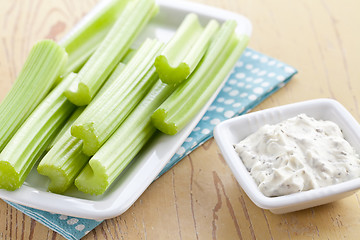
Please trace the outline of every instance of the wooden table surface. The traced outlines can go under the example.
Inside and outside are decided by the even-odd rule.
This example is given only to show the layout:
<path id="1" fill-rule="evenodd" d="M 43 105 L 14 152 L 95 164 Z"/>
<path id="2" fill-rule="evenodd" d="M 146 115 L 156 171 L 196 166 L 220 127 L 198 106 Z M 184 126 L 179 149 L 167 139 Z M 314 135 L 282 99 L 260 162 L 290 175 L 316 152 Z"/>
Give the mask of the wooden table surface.
<path id="1" fill-rule="evenodd" d="M 240 187 L 223 159 L 215 142 L 211 139 L 183 160 L 150 186 L 131 208 L 121 216 L 105 221 L 83 238 L 88 240 L 97 239 L 359 239 L 360 231 L 360 207 L 359 194 L 325 205 L 289 214 L 277 215 L 257 207 L 252 203 Z M 301 0 L 295 1 L 281 0 L 193 0 L 247 15 L 253 24 L 253 33 L 249 47 L 283 61 L 297 68 L 299 72 L 286 86 L 259 105 L 254 111 L 304 100 L 325 97 L 338 100 L 351 112 L 356 119 L 360 120 L 359 98 L 360 88 L 360 13 L 360 1 L 354 0 Z M 30 48 L 38 39 L 49 38 L 58 40 L 68 32 L 80 18 L 96 4 L 97 0 L 60 0 L 56 1 L 36 0 L 0 0 L 0 100 L 10 88 L 25 59 Z M 63 237 L 11 207 L 0 200 L 0 239 L 63 239 Z"/>

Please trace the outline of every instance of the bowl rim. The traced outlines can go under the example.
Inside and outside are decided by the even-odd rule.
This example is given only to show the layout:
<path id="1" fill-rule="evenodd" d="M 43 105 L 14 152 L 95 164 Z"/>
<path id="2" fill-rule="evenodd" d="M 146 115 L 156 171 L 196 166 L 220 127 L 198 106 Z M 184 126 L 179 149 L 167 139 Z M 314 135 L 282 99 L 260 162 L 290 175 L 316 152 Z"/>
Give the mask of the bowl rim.
<path id="1" fill-rule="evenodd" d="M 214 130 L 214 138 L 223 156 L 236 178 L 241 187 L 252 201 L 259 207 L 266 209 L 275 209 L 288 207 L 309 202 L 318 201 L 337 195 L 343 194 L 349 192 L 355 191 L 360 188 L 360 178 L 357 178 L 336 184 L 324 187 L 277 197 L 267 197 L 259 190 L 254 180 L 247 170 L 242 161 L 234 149 L 229 139 L 230 130 L 229 128 L 246 120 L 253 119 L 261 117 L 265 122 L 269 120 L 268 116 L 273 116 L 274 112 L 281 113 L 297 112 L 301 114 L 301 110 L 319 108 L 324 111 L 335 111 L 342 114 L 338 115 L 348 127 L 347 131 L 351 130 L 356 136 L 356 145 L 360 148 L 360 125 L 345 107 L 335 100 L 326 98 L 321 98 L 289 104 L 249 113 L 226 120 L 218 124 Z M 350 144 L 355 148 L 353 140 Z M 323 119 L 326 120 L 333 120 L 331 119 Z"/>

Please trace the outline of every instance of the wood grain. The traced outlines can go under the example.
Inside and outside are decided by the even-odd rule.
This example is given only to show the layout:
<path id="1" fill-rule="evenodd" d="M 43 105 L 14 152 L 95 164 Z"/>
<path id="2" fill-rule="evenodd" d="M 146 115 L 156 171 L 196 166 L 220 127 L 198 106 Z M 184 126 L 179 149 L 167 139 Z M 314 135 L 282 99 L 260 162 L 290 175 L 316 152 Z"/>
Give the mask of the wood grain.
<path id="1" fill-rule="evenodd" d="M 289 214 L 277 215 L 257 207 L 252 203 L 237 183 L 221 155 L 214 141 L 210 140 L 192 153 L 150 186 L 129 210 L 121 216 L 105 221 L 83 238 L 87 240 L 100 239 L 358 239 L 360 232 L 360 203 L 358 194 L 330 204 Z M 252 20 L 254 30 L 250 45 L 254 49 L 283 61 L 297 68 L 299 72 L 289 84 L 259 105 L 254 111 L 303 100 L 325 97 L 337 99 L 351 112 L 356 119 L 360 120 L 359 98 L 360 86 L 360 49 L 359 16 L 360 1 L 354 0 L 321 0 L 317 1 L 307 0 L 292 1 L 284 0 L 196 0 L 199 2 L 231 10 L 245 15 Z M 4 97 L 15 79 L 32 45 L 38 40 L 45 38 L 58 40 L 71 29 L 78 20 L 96 4 L 97 0 L 57 1 L 35 0 L 0 0 L 0 100 Z M 63 237 L 4 203 L 0 200 L 0 239 L 63 239 Z"/>

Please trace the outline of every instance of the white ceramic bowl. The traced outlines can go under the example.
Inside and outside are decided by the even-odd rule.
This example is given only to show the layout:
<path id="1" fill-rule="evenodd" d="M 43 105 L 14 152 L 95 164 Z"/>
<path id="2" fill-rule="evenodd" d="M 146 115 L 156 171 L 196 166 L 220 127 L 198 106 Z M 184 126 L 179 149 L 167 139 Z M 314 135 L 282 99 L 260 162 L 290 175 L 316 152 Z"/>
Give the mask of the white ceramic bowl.
<path id="1" fill-rule="evenodd" d="M 217 125 L 214 130 L 214 137 L 226 161 L 240 185 L 252 201 L 259 207 L 269 210 L 274 213 L 279 214 L 300 210 L 332 202 L 348 196 L 356 192 L 360 187 L 360 178 L 358 178 L 345 182 L 325 187 L 278 197 L 268 197 L 261 193 L 253 179 L 243 164 L 243 162 L 235 151 L 233 145 L 239 142 L 265 124 L 274 124 L 303 113 L 316 119 L 329 120 L 338 124 L 342 130 L 345 138 L 355 149 L 360 154 L 360 125 L 344 107 L 339 102 L 329 99 L 316 99 L 287 105 L 264 110 L 243 115 L 223 122 Z"/>

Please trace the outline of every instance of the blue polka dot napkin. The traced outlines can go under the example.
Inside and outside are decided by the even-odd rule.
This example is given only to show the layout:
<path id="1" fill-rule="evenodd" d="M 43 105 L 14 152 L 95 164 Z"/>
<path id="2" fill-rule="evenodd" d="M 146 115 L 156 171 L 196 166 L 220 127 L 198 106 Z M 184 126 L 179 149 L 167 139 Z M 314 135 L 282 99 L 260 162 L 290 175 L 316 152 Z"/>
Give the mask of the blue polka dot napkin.
<path id="1" fill-rule="evenodd" d="M 236 64 L 226 83 L 219 94 L 201 120 L 176 153 L 162 171 L 159 176 L 163 174 L 192 151 L 213 136 L 212 132 L 215 125 L 234 116 L 243 114 L 249 111 L 270 95 L 286 84 L 297 71 L 292 67 L 277 60 L 248 48 Z M 8 202 L 11 205 L 36 220 L 67 238 L 68 239 L 80 239 L 102 222 L 99 221 L 77 218 L 43 211 Z"/>

